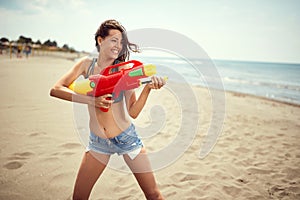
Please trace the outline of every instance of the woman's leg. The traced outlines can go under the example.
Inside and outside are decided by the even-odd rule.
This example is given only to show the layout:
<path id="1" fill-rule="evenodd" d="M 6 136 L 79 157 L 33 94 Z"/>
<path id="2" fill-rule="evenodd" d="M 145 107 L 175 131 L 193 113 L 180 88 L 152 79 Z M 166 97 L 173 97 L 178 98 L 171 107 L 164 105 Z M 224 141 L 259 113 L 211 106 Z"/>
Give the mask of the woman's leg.
<path id="1" fill-rule="evenodd" d="M 131 160 L 131 159 L 128 155 L 124 155 L 124 159 L 127 164 L 133 173 L 140 186 L 144 193 L 146 198 L 149 200 L 162 200 L 164 199 L 157 186 L 155 178 L 153 173 L 151 167 L 145 148 L 142 148 L 141 152 L 140 153 L 135 159 Z"/>
<path id="2" fill-rule="evenodd" d="M 95 183 L 104 170 L 109 160 L 110 156 L 93 152 L 94 151 L 89 151 L 84 154 L 80 168 L 78 172 L 77 177 L 74 188 L 73 196 L 73 200 L 87 200 Z"/>

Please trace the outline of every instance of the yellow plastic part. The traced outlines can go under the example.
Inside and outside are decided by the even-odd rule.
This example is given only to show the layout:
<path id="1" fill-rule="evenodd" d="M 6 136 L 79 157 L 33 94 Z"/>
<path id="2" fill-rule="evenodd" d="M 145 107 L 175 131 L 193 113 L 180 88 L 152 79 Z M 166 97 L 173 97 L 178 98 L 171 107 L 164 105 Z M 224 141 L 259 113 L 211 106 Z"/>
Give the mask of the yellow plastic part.
<path id="1" fill-rule="evenodd" d="M 68 88 L 74 91 L 75 93 L 80 94 L 87 95 L 87 93 L 92 91 L 93 89 L 90 85 L 91 81 L 89 79 L 86 79 L 82 80 L 74 81 Z"/>
<path id="2" fill-rule="evenodd" d="M 145 65 L 144 66 L 144 71 L 146 76 L 151 76 L 157 73 L 156 68 L 156 66 L 152 64 L 147 64 Z"/>

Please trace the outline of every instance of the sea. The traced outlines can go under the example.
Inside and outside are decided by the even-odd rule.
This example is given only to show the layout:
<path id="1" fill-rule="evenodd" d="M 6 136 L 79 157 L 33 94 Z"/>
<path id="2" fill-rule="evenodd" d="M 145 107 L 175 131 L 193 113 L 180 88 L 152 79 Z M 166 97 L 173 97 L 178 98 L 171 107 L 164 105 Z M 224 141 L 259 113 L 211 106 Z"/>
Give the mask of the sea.
<path id="1" fill-rule="evenodd" d="M 177 57 L 143 57 L 139 59 L 144 63 L 150 63 L 155 64 L 159 75 L 168 76 L 169 81 L 211 88 L 253 95 L 279 101 L 300 105 L 300 64 L 264 62 L 245 61 L 225 60 L 220 60 L 188 59 Z"/>

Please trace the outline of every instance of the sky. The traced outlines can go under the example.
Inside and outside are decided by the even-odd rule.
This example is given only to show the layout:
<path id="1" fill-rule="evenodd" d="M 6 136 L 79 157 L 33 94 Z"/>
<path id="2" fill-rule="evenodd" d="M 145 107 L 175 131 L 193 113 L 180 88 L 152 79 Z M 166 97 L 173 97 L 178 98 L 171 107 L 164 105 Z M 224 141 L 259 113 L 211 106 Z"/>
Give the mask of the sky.
<path id="1" fill-rule="evenodd" d="M 200 45 L 211 58 L 215 59 L 278 62 L 300 63 L 300 1 L 296 0 L 181 0 L 144 0 L 111 0 L 15 0 L 0 0 L 0 37 L 5 37 L 11 40 L 17 40 L 20 35 L 30 37 L 35 41 L 39 40 L 43 42 L 49 39 L 57 42 L 59 47 L 66 44 L 80 51 L 92 51 L 94 47 L 94 34 L 101 23 L 107 19 L 117 19 L 128 31 L 145 28 L 159 28 L 171 30 L 184 35 Z"/>

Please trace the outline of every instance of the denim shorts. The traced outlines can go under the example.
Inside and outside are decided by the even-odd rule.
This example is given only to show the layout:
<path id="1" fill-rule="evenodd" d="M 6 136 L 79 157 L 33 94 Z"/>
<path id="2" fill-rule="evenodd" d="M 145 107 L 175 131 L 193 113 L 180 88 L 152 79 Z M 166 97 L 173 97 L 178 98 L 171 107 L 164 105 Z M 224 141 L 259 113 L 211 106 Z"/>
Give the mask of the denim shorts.
<path id="1" fill-rule="evenodd" d="M 122 155 L 127 154 L 133 159 L 140 151 L 143 146 L 143 144 L 136 132 L 135 127 L 132 123 L 127 129 L 117 136 L 113 138 L 102 138 L 98 136 L 91 132 L 89 138 L 89 143 L 87 147 L 86 146 L 86 151 L 92 150 L 93 151 L 99 153 L 110 155 L 117 153 L 118 155 Z"/>

